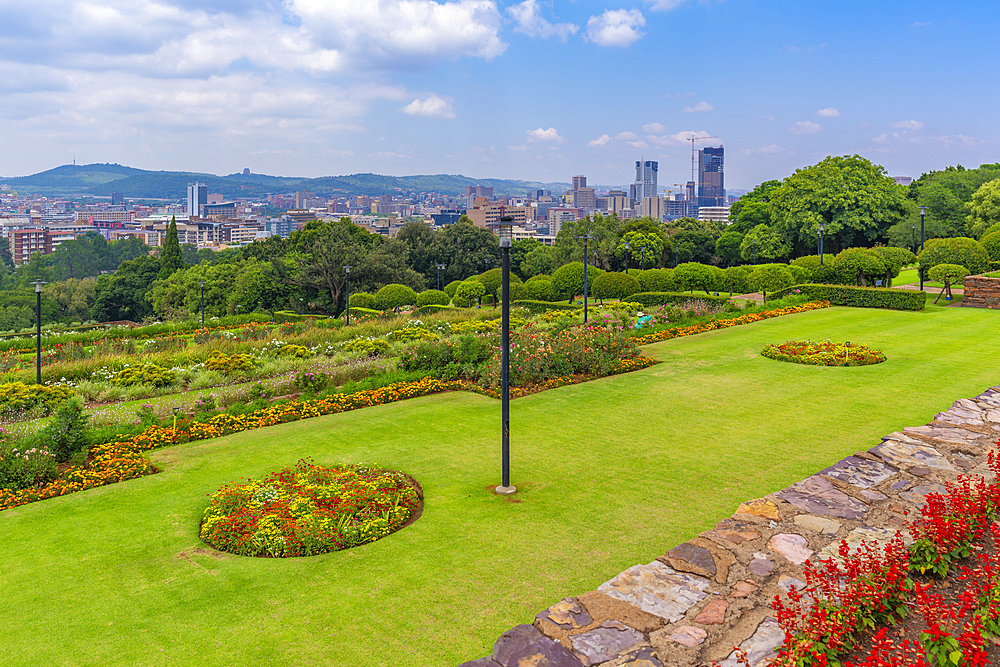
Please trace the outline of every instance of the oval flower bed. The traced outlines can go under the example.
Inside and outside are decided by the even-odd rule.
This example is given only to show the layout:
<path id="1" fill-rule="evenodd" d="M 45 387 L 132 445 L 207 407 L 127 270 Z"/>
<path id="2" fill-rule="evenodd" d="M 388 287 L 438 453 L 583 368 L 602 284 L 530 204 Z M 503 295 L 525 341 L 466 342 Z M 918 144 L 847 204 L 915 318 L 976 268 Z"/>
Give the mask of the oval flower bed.
<path id="1" fill-rule="evenodd" d="M 250 480 L 226 485 L 212 495 L 210 505 L 205 511 L 200 529 L 200 539 L 219 550 L 246 556 L 281 557 L 310 556 L 348 548 L 377 540 L 403 527 L 422 505 L 422 494 L 418 484 L 402 473 L 366 466 L 322 466 L 301 460 L 295 466 L 273 473 L 261 480 Z"/>
<path id="2" fill-rule="evenodd" d="M 790 341 L 780 345 L 767 345 L 761 354 L 770 359 L 804 364 L 830 366 L 862 366 L 886 362 L 886 355 L 880 350 L 858 344 L 825 342 Z"/>

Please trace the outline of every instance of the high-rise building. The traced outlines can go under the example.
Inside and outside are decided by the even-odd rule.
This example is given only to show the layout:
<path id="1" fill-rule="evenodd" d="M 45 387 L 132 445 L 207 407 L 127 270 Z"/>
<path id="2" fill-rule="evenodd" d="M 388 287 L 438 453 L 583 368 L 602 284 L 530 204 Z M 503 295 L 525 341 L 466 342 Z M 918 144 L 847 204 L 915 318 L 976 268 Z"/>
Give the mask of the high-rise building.
<path id="1" fill-rule="evenodd" d="M 493 186 L 481 186 L 477 185 L 475 186 L 466 186 L 466 197 L 473 200 L 477 197 L 485 197 L 492 200 L 494 196 L 494 190 Z"/>
<path id="2" fill-rule="evenodd" d="M 572 190 L 578 190 L 587 187 L 587 181 L 586 176 L 581 175 L 577 175 L 572 177 Z"/>
<path id="3" fill-rule="evenodd" d="M 663 211 L 662 200 L 659 196 L 644 197 L 641 204 L 641 215 L 656 220 L 662 220 L 663 216 Z"/>
<path id="4" fill-rule="evenodd" d="M 112 205 L 116 205 L 121 204 L 125 201 L 122 193 L 117 191 L 112 191 L 111 196 L 111 201 Z"/>
<path id="5" fill-rule="evenodd" d="M 706 147 L 698 151 L 698 171 L 699 177 L 697 206 L 708 206 L 717 207 L 725 204 L 724 174 L 724 149 L 721 145 L 717 147 Z"/>
<path id="6" fill-rule="evenodd" d="M 630 188 L 630 193 L 633 200 L 636 204 L 640 205 L 645 198 L 658 196 L 657 186 L 658 166 L 658 161 L 636 161 L 636 177 L 635 182 Z"/>
<path id="7" fill-rule="evenodd" d="M 198 183 L 188 184 L 188 196 L 187 213 L 188 217 L 199 217 L 201 214 L 202 207 L 208 203 L 208 192 L 207 185 Z"/>

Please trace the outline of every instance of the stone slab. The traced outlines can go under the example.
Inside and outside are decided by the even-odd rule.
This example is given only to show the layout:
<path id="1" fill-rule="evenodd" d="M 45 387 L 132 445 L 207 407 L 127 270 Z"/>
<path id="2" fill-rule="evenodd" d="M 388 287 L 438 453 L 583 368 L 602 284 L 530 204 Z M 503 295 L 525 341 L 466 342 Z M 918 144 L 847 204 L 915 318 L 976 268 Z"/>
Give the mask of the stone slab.
<path id="1" fill-rule="evenodd" d="M 927 444 L 916 444 L 891 440 L 886 440 L 869 451 L 886 461 L 901 468 L 908 469 L 915 467 L 934 468 L 951 471 L 957 471 L 954 467 L 938 450 Z"/>
<path id="2" fill-rule="evenodd" d="M 717 567 L 710 551 L 702 546 L 698 546 L 689 542 L 685 542 L 667 552 L 666 556 L 669 564 L 678 571 L 689 572 L 703 577 L 714 578 L 717 572 Z"/>
<path id="3" fill-rule="evenodd" d="M 800 535 L 788 533 L 780 533 L 773 536 L 768 543 L 769 548 L 785 557 L 790 562 L 797 565 L 804 563 L 814 552 L 808 548 L 808 543 L 806 539 Z"/>
<path id="4" fill-rule="evenodd" d="M 503 633 L 495 643 L 492 655 L 493 660 L 505 667 L 512 655 L 519 654 L 529 646 L 544 637 L 535 626 L 522 624 L 518 625 Z"/>
<path id="5" fill-rule="evenodd" d="M 624 657 L 625 662 L 620 663 L 620 667 L 664 667 L 663 663 L 657 658 L 652 648 L 644 647 Z"/>
<path id="6" fill-rule="evenodd" d="M 618 621 L 605 621 L 601 626 L 587 632 L 575 635 L 570 638 L 573 650 L 585 667 L 602 663 L 617 657 L 623 652 L 631 648 L 636 644 L 645 640 L 643 634 Z"/>
<path id="7" fill-rule="evenodd" d="M 975 445 L 976 442 L 987 437 L 983 434 L 955 427 L 949 427 L 925 425 L 917 427 L 908 427 L 903 430 L 905 434 L 925 437 L 955 444 L 968 445 Z"/>
<path id="8" fill-rule="evenodd" d="M 921 485 L 915 486 L 905 492 L 899 494 L 899 497 L 918 506 L 923 506 L 926 501 L 926 496 L 931 493 L 946 494 L 947 490 L 945 486 L 938 484 L 932 484 L 930 485 Z"/>
<path id="9" fill-rule="evenodd" d="M 759 587 L 754 583 L 750 581 L 739 581 L 732 587 L 730 596 L 734 598 L 743 598 L 748 596 L 757 591 Z"/>
<path id="10" fill-rule="evenodd" d="M 889 466 L 873 461 L 866 460 L 854 456 L 849 456 L 816 474 L 834 478 L 862 489 L 868 489 L 893 476 L 897 471 Z"/>
<path id="11" fill-rule="evenodd" d="M 850 554 L 859 553 L 862 541 L 869 543 L 875 543 L 877 550 L 884 550 L 884 545 L 894 538 L 897 531 L 891 529 L 862 526 L 851 530 L 845 539 L 848 545 Z M 840 542 L 835 542 L 821 549 L 817 554 L 817 558 L 840 560 Z M 911 544 L 912 540 L 907 532 L 900 531 L 905 544 Z"/>
<path id="12" fill-rule="evenodd" d="M 640 609 L 673 623 L 679 621 L 691 607 L 707 597 L 706 589 L 712 584 L 707 579 L 693 575 L 681 573 L 657 560 L 647 565 L 634 566 L 598 587 L 598 591 L 613 598 L 627 602 Z"/>
<path id="13" fill-rule="evenodd" d="M 666 639 L 678 643 L 690 648 L 694 648 L 704 642 L 707 637 L 707 633 L 704 629 L 687 625 L 676 628 Z"/>
<path id="14" fill-rule="evenodd" d="M 576 597 L 585 607 L 594 621 L 599 623 L 605 620 L 618 620 L 629 626 L 647 634 L 661 628 L 665 621 L 660 617 L 649 613 L 629 603 L 619 599 L 613 598 L 598 591 L 588 591 Z"/>
<path id="15" fill-rule="evenodd" d="M 795 516 L 793 520 L 797 527 L 810 531 L 823 534 L 833 537 L 840 529 L 842 524 L 838 521 L 826 517 L 805 514 Z"/>
<path id="16" fill-rule="evenodd" d="M 782 644 L 784 640 L 784 632 L 774 618 L 766 618 L 758 627 L 752 636 L 742 643 L 739 648 L 746 650 L 749 661 L 749 667 L 762 667 L 777 654 L 777 650 Z M 720 663 L 720 667 L 741 667 L 736 651 L 733 651 L 728 658 Z"/>
<path id="17" fill-rule="evenodd" d="M 777 565 L 771 560 L 765 557 L 766 558 L 755 558 L 749 563 L 748 568 L 751 573 L 758 576 L 765 577 L 769 576 L 773 572 Z"/>
<path id="18" fill-rule="evenodd" d="M 566 598 L 536 615 L 536 619 L 542 622 L 548 622 L 558 626 L 562 629 L 567 630 L 578 629 L 590 625 L 593 621 L 592 617 L 575 597 Z"/>
<path id="19" fill-rule="evenodd" d="M 708 603 L 695 618 L 694 622 L 704 625 L 718 625 L 724 623 L 726 614 L 729 604 L 724 598 L 716 598 Z"/>
<path id="20" fill-rule="evenodd" d="M 735 514 L 747 514 L 773 520 L 774 521 L 780 521 L 780 516 L 777 507 L 773 502 L 765 499 L 757 499 L 741 503 Z"/>
<path id="21" fill-rule="evenodd" d="M 710 531 L 701 534 L 706 537 L 717 537 L 737 545 L 760 538 L 760 533 L 750 524 L 731 519 L 726 519 L 721 521 Z"/>
<path id="22" fill-rule="evenodd" d="M 797 591 L 802 591 L 807 587 L 808 583 L 795 577 L 788 575 L 781 575 L 778 580 L 778 587 L 786 593 L 790 592 L 791 588 L 794 586 Z"/>
<path id="23" fill-rule="evenodd" d="M 854 520 L 862 519 L 867 514 L 867 507 L 859 501 L 849 496 L 835 487 L 831 481 L 817 475 L 813 475 L 775 494 L 775 496 L 793 505 L 801 511 L 807 513 Z"/>

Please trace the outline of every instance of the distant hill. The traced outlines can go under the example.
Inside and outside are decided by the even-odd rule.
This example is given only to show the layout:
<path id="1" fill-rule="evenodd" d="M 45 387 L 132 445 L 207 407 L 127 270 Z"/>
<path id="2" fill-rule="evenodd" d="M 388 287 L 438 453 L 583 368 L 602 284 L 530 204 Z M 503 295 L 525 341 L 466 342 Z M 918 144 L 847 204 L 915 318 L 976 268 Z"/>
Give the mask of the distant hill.
<path id="1" fill-rule="evenodd" d="M 226 199 L 251 198 L 271 193 L 286 193 L 304 190 L 323 196 L 342 195 L 380 195 L 414 191 L 458 195 L 464 194 L 467 185 L 493 186 L 496 195 L 516 195 L 539 189 L 548 189 L 561 194 L 570 184 L 497 179 L 476 179 L 460 175 L 420 175 L 399 177 L 373 174 L 359 174 L 313 178 L 280 177 L 258 174 L 232 174 L 224 176 L 193 172 L 148 171 L 115 164 L 92 164 L 88 165 L 65 165 L 29 176 L 5 178 L 0 177 L 0 184 L 9 185 L 20 193 L 53 196 L 109 196 L 114 190 L 130 198 L 185 199 L 188 184 L 194 182 L 206 183 L 210 192 L 221 193 Z"/>

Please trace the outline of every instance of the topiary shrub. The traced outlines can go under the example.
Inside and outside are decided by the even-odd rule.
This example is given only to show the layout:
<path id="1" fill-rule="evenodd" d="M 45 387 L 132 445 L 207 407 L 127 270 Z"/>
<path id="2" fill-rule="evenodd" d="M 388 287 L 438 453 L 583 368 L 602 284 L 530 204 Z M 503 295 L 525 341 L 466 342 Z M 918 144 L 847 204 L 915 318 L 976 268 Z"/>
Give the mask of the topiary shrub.
<path id="1" fill-rule="evenodd" d="M 840 252 L 832 262 L 838 283 L 864 286 L 873 285 L 875 280 L 884 277 L 886 271 L 886 267 L 882 260 L 864 248 L 849 248 Z"/>
<path id="2" fill-rule="evenodd" d="M 815 281 L 814 275 L 820 266 L 820 255 L 808 255 L 794 259 L 790 262 L 789 266 L 795 266 L 806 271 L 807 275 L 806 280 L 798 281 L 801 283 Z M 829 255 L 829 258 L 824 257 L 825 262 L 834 257 Z"/>
<path id="3" fill-rule="evenodd" d="M 375 338 L 358 338 L 344 345 L 343 350 L 347 352 L 351 352 L 360 353 L 365 356 L 374 356 L 386 352 L 390 349 L 390 345 L 386 340 Z"/>
<path id="4" fill-rule="evenodd" d="M 375 308 L 382 310 L 392 310 L 397 311 L 401 307 L 415 304 L 417 300 L 417 293 L 411 288 L 407 286 L 398 284 L 389 284 L 381 288 L 375 295 Z"/>
<path id="5" fill-rule="evenodd" d="M 431 305 L 440 305 L 445 306 L 450 303 L 451 297 L 445 292 L 441 290 L 431 289 L 420 293 L 417 297 L 416 305 L 420 307 Z"/>
<path id="6" fill-rule="evenodd" d="M 228 355 L 218 350 L 213 350 L 203 366 L 207 369 L 221 372 L 227 375 L 231 375 L 252 370 L 255 365 L 255 360 L 252 355 L 244 354 L 238 354 Z"/>
<path id="7" fill-rule="evenodd" d="M 748 280 L 749 288 L 756 292 L 774 292 L 792 286 L 795 282 L 789 269 L 783 265 L 761 265 L 752 271 Z"/>
<path id="8" fill-rule="evenodd" d="M 459 307 L 470 307 L 476 304 L 481 297 L 485 295 L 486 291 L 484 285 L 480 282 L 472 280 L 468 280 L 459 284 L 452 299 L 452 303 Z"/>
<path id="9" fill-rule="evenodd" d="M 962 282 L 969 273 L 967 269 L 963 266 L 952 264 L 938 264 L 929 270 L 928 276 L 931 281 L 939 281 L 945 284 L 942 293 L 946 292 L 948 300 L 952 298 L 951 285 Z M 934 303 L 936 304 L 941 295 L 940 292 Z"/>
<path id="10" fill-rule="evenodd" d="M 958 238 L 938 238 L 928 240 L 925 245 L 925 249 L 918 258 L 920 268 L 926 276 L 933 267 L 939 264 L 953 264 L 965 267 L 973 275 L 983 273 L 989 269 L 989 256 L 986 249 L 981 242 L 968 238 L 960 237 Z"/>
<path id="11" fill-rule="evenodd" d="M 1000 261 L 1000 230 L 992 233 L 988 234 L 983 237 L 981 242 L 988 255 L 991 262 Z"/>
<path id="12" fill-rule="evenodd" d="M 892 279 L 897 277 L 903 267 L 911 265 L 916 261 L 916 257 L 911 251 L 904 248 L 881 246 L 878 246 L 868 249 L 868 252 L 879 258 L 883 262 L 886 271 L 884 277 L 884 286 L 890 287 Z"/>
<path id="13" fill-rule="evenodd" d="M 593 297 L 600 299 L 623 299 L 631 294 L 641 291 L 641 287 L 638 280 L 629 275 L 623 273 L 613 272 L 606 272 L 597 277 L 594 281 L 593 286 Z"/>
<path id="14" fill-rule="evenodd" d="M 678 266 L 674 269 L 671 277 L 676 284 L 679 290 L 693 291 L 695 289 L 703 289 L 708 295 L 715 284 L 715 275 L 709 266 L 696 262 L 686 262 Z"/>
<path id="15" fill-rule="evenodd" d="M 376 302 L 375 295 L 365 292 L 357 292 L 350 295 L 349 303 L 352 309 L 357 308 L 376 309 Z"/>
<path id="16" fill-rule="evenodd" d="M 749 267 L 745 266 L 735 266 L 724 269 L 723 288 L 731 294 L 745 294 L 751 291 L 749 287 L 749 278 L 751 271 Z"/>
<path id="17" fill-rule="evenodd" d="M 800 266 L 791 264 L 787 267 L 793 279 L 793 284 L 802 284 L 810 282 L 811 272 Z"/>
<path id="18" fill-rule="evenodd" d="M 637 280 L 638 279 L 643 292 L 671 292 L 680 290 L 673 277 L 673 269 L 651 269 L 638 272 Z"/>
<path id="19" fill-rule="evenodd" d="M 156 387 L 162 387 L 170 385 L 175 381 L 175 372 L 151 363 L 145 363 L 132 366 L 128 366 L 118 372 L 112 380 L 112 383 L 118 386 L 127 387 L 139 385 L 150 385 Z"/>
<path id="20" fill-rule="evenodd" d="M 552 276 L 553 287 L 561 297 L 571 300 L 578 295 L 582 295 L 584 290 L 584 266 L 582 262 L 573 262 L 564 265 L 555 271 Z M 588 287 L 592 287 L 592 281 L 605 271 L 595 267 L 588 267 L 587 271 Z"/>
<path id="21" fill-rule="evenodd" d="M 288 358 L 303 359 L 312 356 L 312 352 L 307 348 L 301 345 L 290 344 L 282 346 L 277 352 L 278 356 Z"/>
<path id="22" fill-rule="evenodd" d="M 458 287 L 463 281 L 459 280 L 455 280 L 447 284 L 444 288 L 445 293 L 449 295 L 449 298 L 454 298 L 454 296 Z"/>
<path id="23" fill-rule="evenodd" d="M 523 287 L 526 299 L 530 300 L 550 302 L 556 299 L 557 295 L 552 282 L 550 278 L 543 278 L 535 277 L 524 283 Z"/>

